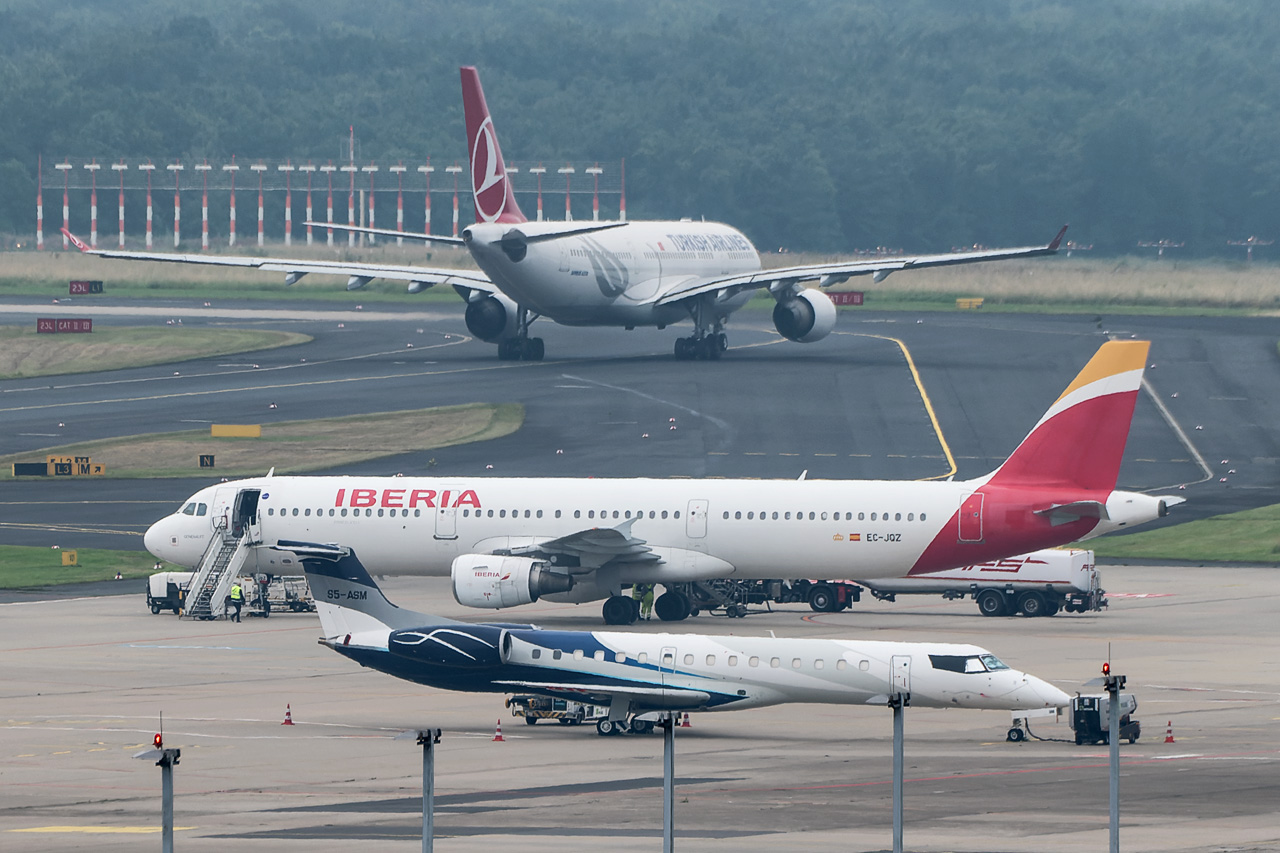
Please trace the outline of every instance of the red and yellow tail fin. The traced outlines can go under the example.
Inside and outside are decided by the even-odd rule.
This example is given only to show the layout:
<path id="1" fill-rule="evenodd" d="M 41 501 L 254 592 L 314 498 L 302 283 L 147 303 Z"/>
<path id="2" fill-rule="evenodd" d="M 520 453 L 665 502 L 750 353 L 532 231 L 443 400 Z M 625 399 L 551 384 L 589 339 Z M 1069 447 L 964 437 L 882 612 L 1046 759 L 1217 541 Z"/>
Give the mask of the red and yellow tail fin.
<path id="1" fill-rule="evenodd" d="M 1109 491 L 1115 488 L 1150 345 L 1148 341 L 1110 341 L 1102 346 L 1004 463 L 992 475 L 988 482 L 993 485 L 1013 485 L 1072 486 L 1080 489 Z"/>
<path id="2" fill-rule="evenodd" d="M 476 69 L 468 66 L 460 69 L 475 213 L 478 222 L 518 223 L 527 221 L 516 202 L 511 184 L 508 177 L 498 141 Z"/>

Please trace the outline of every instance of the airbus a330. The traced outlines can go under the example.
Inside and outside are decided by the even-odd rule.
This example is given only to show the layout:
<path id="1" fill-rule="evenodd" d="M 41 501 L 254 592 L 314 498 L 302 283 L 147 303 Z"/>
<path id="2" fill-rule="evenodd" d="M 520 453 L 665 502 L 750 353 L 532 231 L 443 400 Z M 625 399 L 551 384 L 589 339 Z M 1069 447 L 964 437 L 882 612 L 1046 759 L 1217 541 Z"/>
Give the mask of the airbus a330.
<path id="1" fill-rule="evenodd" d="M 765 290 L 776 300 L 771 317 L 779 334 L 794 342 L 811 343 L 825 338 L 835 327 L 837 311 L 824 289 L 858 275 L 872 275 L 877 282 L 899 270 L 1051 255 L 1057 251 L 1066 230 L 1065 225 L 1048 245 L 841 261 L 763 270 L 759 253 L 743 232 L 720 222 L 692 221 L 530 222 L 518 205 L 476 69 L 463 66 L 461 79 L 476 222 L 458 238 L 318 222 L 309 224 L 340 230 L 464 245 L 481 271 L 340 261 L 137 252 L 91 248 L 63 229 L 80 250 L 106 258 L 244 267 L 285 273 L 289 285 L 312 273 L 347 275 L 347 289 L 358 289 L 376 278 L 407 281 L 410 293 L 449 284 L 466 300 L 465 322 L 472 335 L 497 346 L 500 359 L 541 360 L 545 353 L 544 339 L 530 336 L 530 324 L 540 316 L 568 326 L 658 327 L 692 320 L 693 334 L 676 340 L 674 351 L 677 359 L 718 359 L 728 347 L 725 322 L 759 290 Z"/>

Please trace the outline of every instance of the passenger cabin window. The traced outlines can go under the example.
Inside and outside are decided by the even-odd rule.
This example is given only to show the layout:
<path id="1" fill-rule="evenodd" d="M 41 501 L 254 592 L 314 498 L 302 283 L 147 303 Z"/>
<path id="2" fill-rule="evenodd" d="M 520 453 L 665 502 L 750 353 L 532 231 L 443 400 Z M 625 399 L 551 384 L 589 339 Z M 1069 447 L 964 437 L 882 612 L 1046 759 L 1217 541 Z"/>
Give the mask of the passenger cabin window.
<path id="1" fill-rule="evenodd" d="M 684 665 L 688 666 L 693 665 L 694 661 L 694 654 L 686 654 L 684 657 Z"/>
<path id="2" fill-rule="evenodd" d="M 573 653 L 574 660 L 580 661 L 584 659 L 584 654 L 583 650 L 575 650 Z"/>
<path id="3" fill-rule="evenodd" d="M 557 649 L 553 651 L 553 655 L 552 653 L 553 660 L 561 660 L 563 655 L 562 650 Z"/>
<path id="4" fill-rule="evenodd" d="M 836 663 L 837 670 L 843 670 L 847 668 L 848 662 L 844 659 L 839 659 Z"/>
<path id="5" fill-rule="evenodd" d="M 824 668 L 824 659 L 815 659 L 814 664 L 814 669 L 819 670 Z"/>
<path id="6" fill-rule="evenodd" d="M 750 667 L 758 667 L 760 660 L 758 656 L 751 656 L 748 662 Z"/>
<path id="7" fill-rule="evenodd" d="M 615 662 L 620 663 L 626 663 L 626 654 L 623 652 L 616 652 L 615 655 Z"/>
<path id="8" fill-rule="evenodd" d="M 770 665 L 772 668 L 776 668 L 780 667 L 780 662 L 781 664 L 780 658 L 776 657 L 772 657 L 770 660 Z"/>
<path id="9" fill-rule="evenodd" d="M 735 654 L 728 657 L 728 665 L 732 667 L 733 666 L 737 666 L 738 662 L 738 658 Z"/>
<path id="10" fill-rule="evenodd" d="M 647 653 L 643 652 L 637 653 L 636 659 L 637 663 L 642 664 L 647 664 Z"/>
<path id="11" fill-rule="evenodd" d="M 604 650 L 597 650 L 593 656 L 594 660 L 599 661 L 604 661 L 605 655 Z"/>
<path id="12" fill-rule="evenodd" d="M 532 659 L 540 659 L 541 655 L 541 649 L 536 648 L 531 651 L 531 655 Z"/>
<path id="13" fill-rule="evenodd" d="M 716 663 L 716 656 L 713 654 L 708 654 L 706 657 L 706 665 L 709 667 L 714 667 Z"/>

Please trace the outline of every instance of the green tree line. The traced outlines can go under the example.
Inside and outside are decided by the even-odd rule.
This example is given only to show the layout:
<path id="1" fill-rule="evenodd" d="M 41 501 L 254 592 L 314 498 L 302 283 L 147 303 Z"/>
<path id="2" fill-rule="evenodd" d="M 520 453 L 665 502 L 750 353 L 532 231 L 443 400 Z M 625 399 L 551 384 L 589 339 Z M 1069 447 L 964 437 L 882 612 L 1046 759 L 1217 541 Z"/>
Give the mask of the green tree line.
<path id="1" fill-rule="evenodd" d="M 1009 245 L 1041 242 L 1069 220 L 1073 238 L 1103 253 L 1130 253 L 1143 240 L 1185 240 L 1188 255 L 1241 255 L 1227 240 L 1275 236 L 1280 218 L 1280 18 L 1264 0 L 685 0 L 470 0 L 372 0 L 358 5 L 336 0 L 66 0 L 58 4 L 0 1 L 0 233 L 33 233 L 37 158 L 338 157 L 348 124 L 357 126 L 363 160 L 466 160 L 457 66 L 478 65 L 507 157 L 626 162 L 630 218 L 704 217 L 733 223 L 760 246 L 835 252 L 881 245 L 923 252 L 968 244 Z M 46 193 L 46 228 L 59 222 Z"/>

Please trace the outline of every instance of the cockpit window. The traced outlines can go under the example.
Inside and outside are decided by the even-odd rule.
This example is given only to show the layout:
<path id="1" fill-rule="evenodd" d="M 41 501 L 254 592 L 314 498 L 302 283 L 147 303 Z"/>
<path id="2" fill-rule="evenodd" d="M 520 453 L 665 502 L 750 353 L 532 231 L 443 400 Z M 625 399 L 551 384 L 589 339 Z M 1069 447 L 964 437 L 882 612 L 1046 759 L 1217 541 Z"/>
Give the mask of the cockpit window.
<path id="1" fill-rule="evenodd" d="M 985 654 L 980 656 L 981 661 L 989 671 L 1007 670 L 1009 667 L 993 655 L 989 654 Z"/>
<path id="2" fill-rule="evenodd" d="M 932 666 L 936 669 L 960 673 L 977 673 L 1009 669 L 1006 665 L 994 656 L 989 654 L 982 655 L 929 655 Z"/>
<path id="3" fill-rule="evenodd" d="M 206 503 L 198 503 L 196 515 L 202 517 L 206 515 L 208 507 Z"/>
<path id="4" fill-rule="evenodd" d="M 196 510 L 196 504 L 192 502 L 185 505 L 181 510 L 182 514 L 190 515 L 194 515 Z"/>

